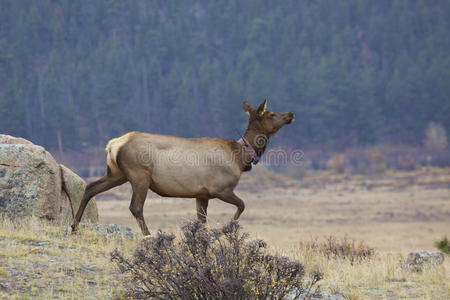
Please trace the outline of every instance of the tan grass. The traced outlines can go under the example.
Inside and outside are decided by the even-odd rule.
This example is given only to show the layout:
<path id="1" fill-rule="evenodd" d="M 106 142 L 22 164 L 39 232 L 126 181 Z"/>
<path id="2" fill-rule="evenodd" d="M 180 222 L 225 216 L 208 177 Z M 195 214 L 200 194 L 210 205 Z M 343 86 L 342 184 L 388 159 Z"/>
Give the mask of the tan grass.
<path id="1" fill-rule="evenodd" d="M 261 174 L 243 174 L 243 181 L 236 192 L 246 202 L 246 209 L 240 219 L 241 224 L 254 235 L 264 239 L 271 244 L 275 244 L 282 248 L 296 246 L 300 239 L 305 240 L 312 236 L 322 237 L 332 235 L 342 238 L 347 234 L 353 238 L 365 241 L 380 251 L 393 251 L 405 253 L 416 249 L 429 250 L 434 249 L 433 243 L 445 234 L 450 235 L 450 169 L 426 168 L 409 172 L 397 172 L 389 171 L 386 175 L 373 177 L 354 176 L 347 174 L 333 174 L 327 171 L 315 173 L 299 181 L 280 179 L 282 183 L 259 185 L 257 179 Z M 152 232 L 158 229 L 176 230 L 184 221 L 195 217 L 195 199 L 162 198 L 150 192 L 144 208 L 144 215 Z M 102 195 L 97 202 L 101 223 L 117 223 L 138 230 L 136 223 L 128 208 L 131 195 L 130 185 L 126 184 Z M 208 210 L 208 221 L 211 225 L 220 224 L 230 219 L 235 211 L 234 207 L 219 200 L 211 200 Z M 253 178 L 249 184 L 247 178 Z"/>
<path id="2" fill-rule="evenodd" d="M 450 261 L 448 257 L 443 266 L 432 266 L 427 268 L 421 273 L 417 273 L 400 268 L 400 261 L 405 257 L 401 254 L 389 253 L 384 253 L 378 254 L 375 258 L 367 260 L 352 265 L 348 260 L 336 259 L 328 259 L 325 255 L 303 248 L 292 248 L 287 253 L 290 257 L 295 258 L 303 262 L 308 268 L 317 267 L 323 271 L 325 275 L 321 285 L 323 289 L 354 299 L 447 299 L 450 295 Z"/>
<path id="3" fill-rule="evenodd" d="M 0 299 L 101 299 L 110 298 L 123 293 L 120 276 L 110 261 L 110 252 L 116 248 L 129 257 L 137 245 L 137 240 L 125 242 L 119 239 L 105 238 L 87 227 L 82 227 L 79 235 L 71 236 L 65 228 L 42 223 L 34 218 L 17 224 L 6 220 L 0 221 L 0 282 L 10 282 L 8 291 L 0 290 Z M 377 253 L 374 258 L 351 264 L 348 260 L 328 258 L 319 252 L 297 245 L 290 247 L 280 247 L 276 244 L 271 244 L 270 251 L 287 255 L 304 263 L 309 271 L 318 268 L 325 274 L 321 285 L 323 290 L 333 293 L 338 293 L 350 299 L 447 299 L 450 295 L 450 261 L 448 257 L 443 266 L 426 267 L 422 273 L 415 273 L 400 268 L 400 262 L 405 256 L 400 253 Z"/>
<path id="4" fill-rule="evenodd" d="M 126 253 L 131 253 L 136 246 L 137 241 L 129 241 L 125 243 L 119 239 L 109 238 L 108 240 L 87 227 L 82 227 L 80 234 L 74 236 L 68 233 L 68 228 L 47 224 L 33 218 L 19 222 L 13 222 L 4 219 L 0 219 L 0 283 L 9 283 L 9 288 L 0 290 L 0 299 L 99 299 L 112 298 L 114 294 L 121 293 L 120 279 L 114 267 L 110 262 L 110 252 L 117 247 Z"/>
<path id="5" fill-rule="evenodd" d="M 273 252 L 283 253 L 304 263 L 309 270 L 319 267 L 326 275 L 321 285 L 323 290 L 344 295 L 349 299 L 450 299 L 450 259 L 447 255 L 443 266 L 426 268 L 422 273 L 414 273 L 400 269 L 399 261 L 409 252 L 416 250 L 435 250 L 433 243 L 445 235 L 449 236 L 450 220 L 450 169 L 425 168 L 409 172 L 386 172 L 383 176 L 369 177 L 321 172 L 310 175 L 298 182 L 279 176 L 274 180 L 264 180 L 264 185 L 259 184 L 257 178 L 249 179 L 255 174 L 247 174 L 237 192 L 246 201 L 246 209 L 239 223 L 255 238 L 261 238 L 267 241 Z M 0 299 L 109 299 L 123 292 L 120 276 L 110 261 L 110 252 L 117 247 L 124 255 L 130 255 L 139 241 L 124 241 L 114 238 L 107 239 L 85 226 L 80 228 L 80 234 L 73 236 L 68 233 L 68 228 L 42 223 L 35 218 L 16 223 L 0 219 L 0 283 L 10 283 L 8 290 L 0 289 Z M 153 232 L 158 229 L 178 232 L 179 226 L 186 220 L 195 218 L 195 200 L 162 198 L 150 193 L 143 213 Z M 377 252 L 375 258 L 352 265 L 346 260 L 328 259 L 322 254 L 300 247 L 300 241 L 330 235 L 363 240 Z M 136 223 L 128 209 L 131 192 L 129 186 L 124 185 L 98 198 L 98 205 L 101 223 L 116 223 L 137 229 Z M 218 200 L 212 200 L 209 209 L 209 226 L 218 227 L 233 215 L 235 208 Z"/>

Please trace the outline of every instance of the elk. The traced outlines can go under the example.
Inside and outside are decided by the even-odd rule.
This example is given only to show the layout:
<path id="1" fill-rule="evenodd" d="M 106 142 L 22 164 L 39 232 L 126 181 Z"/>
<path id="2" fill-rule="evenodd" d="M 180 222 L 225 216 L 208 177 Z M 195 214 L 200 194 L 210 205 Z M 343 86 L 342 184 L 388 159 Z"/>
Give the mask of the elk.
<path id="1" fill-rule="evenodd" d="M 133 192 L 129 208 L 144 235 L 150 234 L 143 216 L 143 207 L 149 189 L 158 194 L 165 197 L 196 198 L 197 219 L 202 223 L 206 222 L 208 203 L 210 199 L 216 198 L 236 206 L 237 210 L 233 217 L 236 221 L 245 209 L 244 202 L 234 192 L 242 173 L 251 169 L 251 163 L 256 164 L 265 150 L 270 137 L 276 133 L 280 128 L 294 120 L 294 114 L 290 112 L 272 112 L 267 109 L 267 100 L 265 99 L 256 110 L 248 101 L 243 101 L 243 109 L 249 116 L 248 126 L 242 138 L 238 141 L 214 138 L 182 138 L 173 136 L 136 132 L 130 132 L 120 137 L 110 140 L 106 147 L 107 157 L 107 174 L 98 180 L 88 184 L 75 217 L 71 226 L 75 233 L 87 204 L 92 197 L 129 181 Z"/>

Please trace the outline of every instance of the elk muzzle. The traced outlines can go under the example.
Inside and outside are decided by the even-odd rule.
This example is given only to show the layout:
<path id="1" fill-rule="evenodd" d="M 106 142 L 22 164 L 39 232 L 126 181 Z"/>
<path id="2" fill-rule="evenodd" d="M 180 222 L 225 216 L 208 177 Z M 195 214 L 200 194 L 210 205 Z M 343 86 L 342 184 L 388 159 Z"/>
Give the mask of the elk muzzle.
<path id="1" fill-rule="evenodd" d="M 295 117 L 293 113 L 292 112 L 288 112 L 286 115 L 285 120 L 286 118 L 286 124 L 289 124 L 293 122 Z"/>

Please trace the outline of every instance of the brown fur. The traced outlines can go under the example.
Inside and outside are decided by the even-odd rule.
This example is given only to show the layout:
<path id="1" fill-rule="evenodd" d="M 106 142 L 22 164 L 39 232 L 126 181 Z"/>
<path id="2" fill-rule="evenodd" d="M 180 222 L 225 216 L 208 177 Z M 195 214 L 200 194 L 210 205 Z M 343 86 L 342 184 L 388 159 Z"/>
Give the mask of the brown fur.
<path id="1" fill-rule="evenodd" d="M 90 199 L 97 194 L 129 181 L 133 190 L 130 209 L 144 235 L 150 234 L 143 217 L 143 206 L 149 189 L 162 196 L 171 197 L 196 198 L 198 219 L 202 222 L 206 222 L 207 209 L 209 199 L 216 198 L 238 207 L 234 216 L 237 220 L 245 208 L 244 202 L 234 194 L 234 189 L 238 184 L 241 174 L 251 162 L 251 158 L 240 144 L 233 140 L 228 140 L 213 138 L 183 138 L 171 136 L 136 132 L 130 132 L 118 138 L 112 139 L 106 147 L 107 155 L 107 175 L 87 186 L 79 208 L 72 224 L 72 232 L 76 231 L 86 206 Z M 266 99 L 258 109 L 254 109 L 249 102 L 244 101 L 244 111 L 249 114 L 249 124 L 244 137 L 260 156 L 264 153 L 269 137 L 275 133 L 283 126 L 291 122 L 294 117 L 292 113 L 279 113 L 269 112 L 266 108 Z M 264 143 L 257 142 L 262 136 Z"/>

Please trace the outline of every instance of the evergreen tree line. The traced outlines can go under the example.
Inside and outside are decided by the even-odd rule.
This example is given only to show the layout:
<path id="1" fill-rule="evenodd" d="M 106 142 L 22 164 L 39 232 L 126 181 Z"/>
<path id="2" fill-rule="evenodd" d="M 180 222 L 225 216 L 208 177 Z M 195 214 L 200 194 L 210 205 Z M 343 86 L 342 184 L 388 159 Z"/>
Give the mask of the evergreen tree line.
<path id="1" fill-rule="evenodd" d="M 279 142 L 300 145 L 320 145 L 337 148 L 389 142 L 417 145 L 423 140 L 424 130 L 430 122 L 440 123 L 450 133 L 450 1 L 419 0 L 279 1 L 230 0 L 212 1 L 151 1 L 95 0 L 83 1 L 61 0 L 0 0 L 0 132 L 21 136 L 48 147 L 56 147 L 59 134 L 64 147 L 73 149 L 102 145 L 109 139 L 131 130 L 187 136 L 213 136 L 227 138 L 238 138 L 236 131 L 243 132 L 247 118 L 242 109 L 242 100 L 247 99 L 256 105 L 265 98 L 269 98 L 269 110 L 294 111 L 297 120 L 280 133 Z"/>

